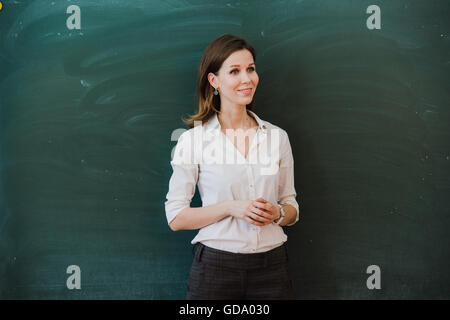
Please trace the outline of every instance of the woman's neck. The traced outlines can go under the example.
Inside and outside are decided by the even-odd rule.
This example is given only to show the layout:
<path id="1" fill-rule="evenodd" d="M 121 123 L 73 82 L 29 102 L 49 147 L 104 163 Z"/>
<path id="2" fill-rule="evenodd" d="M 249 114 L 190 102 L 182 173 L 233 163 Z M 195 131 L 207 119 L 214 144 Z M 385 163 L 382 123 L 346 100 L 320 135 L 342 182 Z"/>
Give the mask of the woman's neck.
<path id="1" fill-rule="evenodd" d="M 222 129 L 242 129 L 246 130 L 254 126 L 254 121 L 248 113 L 246 109 L 233 109 L 231 110 L 221 110 L 218 115 L 218 119 Z"/>

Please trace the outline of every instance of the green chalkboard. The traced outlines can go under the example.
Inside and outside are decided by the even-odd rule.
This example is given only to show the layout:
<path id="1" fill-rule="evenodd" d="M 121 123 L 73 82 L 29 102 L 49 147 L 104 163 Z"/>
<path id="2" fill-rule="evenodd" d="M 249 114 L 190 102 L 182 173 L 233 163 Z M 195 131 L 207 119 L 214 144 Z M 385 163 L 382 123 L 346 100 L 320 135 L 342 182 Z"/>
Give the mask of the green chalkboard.
<path id="1" fill-rule="evenodd" d="M 197 231 L 170 231 L 163 208 L 171 174 L 170 157 L 178 129 L 186 129 L 181 118 L 196 112 L 196 80 L 198 64 L 206 44 L 226 32 L 246 38 L 256 49 L 259 82 L 254 108 L 259 117 L 285 129 L 289 135 L 295 159 L 295 183 L 301 218 L 295 226 L 286 227 L 295 297 L 299 299 L 450 299 L 449 253 L 450 201 L 450 117 L 449 81 L 450 30 L 448 1 L 312 1 L 142 1 L 4 1 L 0 16 L 0 299 L 184 299 L 192 253 L 190 242 Z M 67 288 L 68 266 L 77 265 L 81 271 L 81 290 Z M 367 289 L 368 266 L 380 266 L 381 289 Z M 80 8 L 80 29 L 69 29 L 67 8 L 74 3 Z M 369 5 L 380 7 L 381 29 L 368 29 Z M 198 191 L 190 205 L 202 206 Z"/>

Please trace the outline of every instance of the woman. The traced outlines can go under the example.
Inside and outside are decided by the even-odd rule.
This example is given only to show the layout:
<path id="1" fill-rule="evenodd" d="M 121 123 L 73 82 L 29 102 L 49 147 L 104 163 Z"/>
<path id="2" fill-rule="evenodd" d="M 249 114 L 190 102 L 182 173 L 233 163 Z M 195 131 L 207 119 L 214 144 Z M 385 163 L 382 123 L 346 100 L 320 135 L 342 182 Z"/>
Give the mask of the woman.
<path id="1" fill-rule="evenodd" d="M 294 184 L 294 163 L 290 144 L 286 131 L 266 121 L 261 120 L 253 111 L 254 96 L 259 80 L 256 70 L 254 48 L 244 40 L 226 33 L 210 43 L 205 50 L 200 62 L 197 87 L 199 102 L 199 112 L 185 121 L 190 128 L 179 137 L 171 164 L 173 169 L 165 206 L 168 223 L 172 230 L 201 229 L 191 244 L 196 244 L 194 259 L 189 274 L 187 299 L 292 299 L 292 282 L 288 271 L 286 242 L 287 238 L 281 226 L 292 225 L 298 221 L 298 206 Z M 198 184 L 203 206 L 198 208 L 191 208 L 190 203 Z M 268 169 L 267 162 L 258 161 L 259 156 L 271 160 L 276 169 Z M 271 141 L 270 152 L 265 146 Z"/>

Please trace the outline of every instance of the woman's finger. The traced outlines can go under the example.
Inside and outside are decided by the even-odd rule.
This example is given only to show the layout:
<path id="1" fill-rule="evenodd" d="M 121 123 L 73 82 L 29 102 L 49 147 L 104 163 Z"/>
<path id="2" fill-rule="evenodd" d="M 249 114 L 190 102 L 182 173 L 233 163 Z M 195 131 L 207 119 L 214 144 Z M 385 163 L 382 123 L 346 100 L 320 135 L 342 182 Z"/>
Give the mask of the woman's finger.
<path id="1" fill-rule="evenodd" d="M 267 204 L 256 201 L 253 201 L 252 205 L 259 208 L 263 210 L 268 210 L 269 206 L 268 208 Z"/>
<path id="2" fill-rule="evenodd" d="M 260 197 L 261 198 L 257 198 L 255 201 L 266 203 L 268 201 L 266 200 L 265 199 Z"/>
<path id="3" fill-rule="evenodd" d="M 273 208 L 273 206 L 268 203 L 264 204 L 257 202 L 253 202 L 253 205 L 261 209 L 261 210 L 265 210 L 262 212 L 266 212 L 272 217 L 274 215 Z"/>
<path id="4" fill-rule="evenodd" d="M 269 212 L 264 211 L 252 206 L 250 209 L 251 212 L 260 216 L 269 219 L 272 217 L 272 214 Z"/>
<path id="5" fill-rule="evenodd" d="M 244 219 L 248 222 L 254 225 L 261 226 L 265 225 L 264 224 L 260 222 L 254 220 L 248 216 L 245 216 Z"/>
<path id="6" fill-rule="evenodd" d="M 262 223 L 266 222 L 266 218 L 260 216 L 254 213 L 250 212 L 249 212 L 248 216 L 253 220 L 258 222 L 262 222 Z"/>
<path id="7" fill-rule="evenodd" d="M 254 207 L 251 208 L 251 213 L 253 214 L 251 217 L 260 221 L 267 222 L 271 221 L 272 215 L 268 213 L 262 211 Z"/>

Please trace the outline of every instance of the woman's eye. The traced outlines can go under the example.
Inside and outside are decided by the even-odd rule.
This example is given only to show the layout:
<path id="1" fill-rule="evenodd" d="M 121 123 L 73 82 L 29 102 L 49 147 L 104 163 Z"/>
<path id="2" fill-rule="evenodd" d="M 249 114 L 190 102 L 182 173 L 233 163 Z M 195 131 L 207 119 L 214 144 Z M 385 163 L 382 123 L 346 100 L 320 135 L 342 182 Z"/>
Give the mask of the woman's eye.
<path id="1" fill-rule="evenodd" d="M 255 69 L 254 67 L 250 67 L 247 69 L 251 69 L 252 73 Z M 238 69 L 234 69 L 230 72 L 233 73 L 236 71 L 240 71 Z"/>

